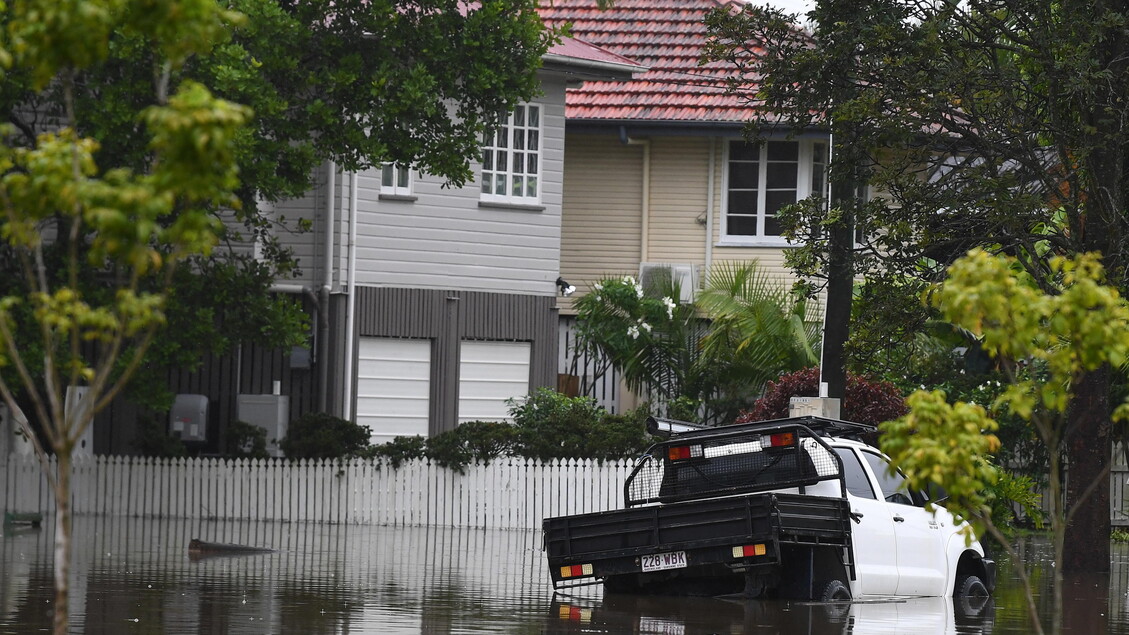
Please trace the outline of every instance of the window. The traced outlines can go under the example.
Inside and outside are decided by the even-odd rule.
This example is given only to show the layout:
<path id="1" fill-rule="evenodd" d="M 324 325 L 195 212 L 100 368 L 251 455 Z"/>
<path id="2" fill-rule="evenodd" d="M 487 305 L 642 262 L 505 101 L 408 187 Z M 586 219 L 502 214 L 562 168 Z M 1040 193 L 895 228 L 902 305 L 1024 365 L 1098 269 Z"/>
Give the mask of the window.
<path id="1" fill-rule="evenodd" d="M 799 141 L 771 141 L 755 144 L 732 140 L 728 146 L 727 194 L 725 198 L 725 239 L 735 242 L 783 242 L 780 223 L 775 214 L 783 207 L 808 197 L 814 193 L 826 196 L 828 154 L 826 142 L 803 140 Z"/>
<path id="2" fill-rule="evenodd" d="M 914 502 L 909 492 L 905 478 L 900 471 L 895 471 L 892 475 L 888 471 L 890 464 L 884 457 L 870 452 L 861 452 L 878 481 L 884 497 L 887 502 L 913 506 Z"/>
<path id="3" fill-rule="evenodd" d="M 876 499 L 872 487 L 858 458 L 853 451 L 843 448 L 834 448 L 841 459 L 843 464 L 845 484 L 848 491 L 853 495 L 860 498 Z"/>
<path id="4" fill-rule="evenodd" d="M 540 151 L 541 121 L 540 106 L 532 104 L 522 104 L 505 118 L 500 118 L 497 128 L 484 134 L 483 145 L 481 183 L 482 201 L 527 204 L 537 204 L 540 200 Z"/>
<path id="5" fill-rule="evenodd" d="M 410 196 L 412 193 L 412 182 L 410 170 L 407 166 L 391 163 L 384 163 L 382 167 L 381 183 L 380 194 L 384 195 L 401 196 Z"/>

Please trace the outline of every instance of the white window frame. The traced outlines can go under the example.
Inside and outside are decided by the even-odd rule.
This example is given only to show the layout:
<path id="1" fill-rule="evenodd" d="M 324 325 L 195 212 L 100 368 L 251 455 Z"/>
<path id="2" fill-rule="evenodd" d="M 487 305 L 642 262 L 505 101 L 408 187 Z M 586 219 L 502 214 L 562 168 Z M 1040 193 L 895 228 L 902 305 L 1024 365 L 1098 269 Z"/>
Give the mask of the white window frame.
<path id="1" fill-rule="evenodd" d="M 499 118 L 498 126 L 484 134 L 479 177 L 481 201 L 491 203 L 530 205 L 539 205 L 544 182 L 543 177 L 544 119 L 545 109 L 540 103 L 522 103 L 503 118 Z M 515 188 L 520 188 L 520 193 L 514 192 Z"/>
<path id="2" fill-rule="evenodd" d="M 829 157 L 829 147 L 826 140 L 818 139 L 776 140 L 770 139 L 761 145 L 758 161 L 758 175 L 756 229 L 756 234 L 737 234 L 729 232 L 730 213 L 729 206 L 731 169 L 730 160 L 732 143 L 743 143 L 743 140 L 727 139 L 724 145 L 723 173 L 721 199 L 722 221 L 720 246 L 787 246 L 792 244 L 784 236 L 766 234 L 766 220 L 765 205 L 767 190 L 767 177 L 768 165 L 767 156 L 769 143 L 798 143 L 797 164 L 797 179 L 796 196 L 798 201 L 808 197 L 813 193 L 813 185 L 823 187 L 823 197 L 827 196 L 828 179 L 826 170 Z M 814 151 L 817 146 L 823 146 L 823 173 L 822 183 L 814 182 L 817 176 L 813 161 L 815 155 Z"/>
<path id="3" fill-rule="evenodd" d="M 392 196 L 411 196 L 413 192 L 413 179 L 410 167 L 386 161 L 381 167 L 381 179 L 380 194 Z"/>

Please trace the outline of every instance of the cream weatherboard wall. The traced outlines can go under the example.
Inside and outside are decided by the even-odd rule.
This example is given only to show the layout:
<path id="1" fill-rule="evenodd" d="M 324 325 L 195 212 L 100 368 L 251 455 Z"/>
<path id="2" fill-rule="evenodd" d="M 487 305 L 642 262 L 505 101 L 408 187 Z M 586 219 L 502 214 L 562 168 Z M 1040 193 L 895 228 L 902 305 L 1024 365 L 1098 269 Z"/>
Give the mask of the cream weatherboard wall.
<path id="1" fill-rule="evenodd" d="M 709 139 L 705 137 L 651 137 L 649 224 L 647 248 L 643 258 L 644 262 L 692 264 L 702 268 L 705 264 L 705 225 L 708 197 L 708 161 Z"/>
<path id="2" fill-rule="evenodd" d="M 642 262 L 696 265 L 703 283 L 707 266 L 722 261 L 757 261 L 763 270 L 789 285 L 795 278 L 784 263 L 785 246 L 728 246 L 722 241 L 725 204 L 725 141 L 738 137 L 672 136 L 632 137 L 628 145 L 614 134 L 569 133 L 566 144 L 561 257 L 561 274 L 578 289 L 574 297 L 560 300 L 562 314 L 574 313 L 573 301 L 589 291 L 591 283 L 608 275 L 636 275 Z"/>
<path id="3" fill-rule="evenodd" d="M 610 136 L 574 134 L 568 136 L 565 148 L 564 196 L 562 219 L 561 256 L 561 272 L 563 277 L 578 289 L 572 298 L 579 297 L 588 292 L 592 283 L 608 275 L 620 275 L 637 271 L 641 258 L 643 170 L 644 147 L 640 145 L 627 145 Z M 571 298 L 560 298 L 562 311 L 571 310 Z"/>

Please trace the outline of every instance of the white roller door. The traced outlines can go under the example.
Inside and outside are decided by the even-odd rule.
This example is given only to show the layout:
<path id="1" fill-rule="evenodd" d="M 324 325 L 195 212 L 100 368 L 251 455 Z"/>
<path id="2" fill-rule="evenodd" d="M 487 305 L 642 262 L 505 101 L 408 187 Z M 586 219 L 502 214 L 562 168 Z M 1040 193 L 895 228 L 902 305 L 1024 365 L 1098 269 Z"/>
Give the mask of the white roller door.
<path id="1" fill-rule="evenodd" d="M 431 340 L 361 337 L 358 343 L 358 364 L 356 413 L 357 423 L 370 427 L 372 443 L 385 443 L 397 436 L 428 435 L 431 357 Z"/>
<path id="2" fill-rule="evenodd" d="M 458 423 L 480 420 L 509 421 L 509 411 L 506 401 L 511 398 L 524 396 L 528 393 L 531 358 L 531 343 L 525 342 L 476 341 L 462 341 L 460 351 Z"/>

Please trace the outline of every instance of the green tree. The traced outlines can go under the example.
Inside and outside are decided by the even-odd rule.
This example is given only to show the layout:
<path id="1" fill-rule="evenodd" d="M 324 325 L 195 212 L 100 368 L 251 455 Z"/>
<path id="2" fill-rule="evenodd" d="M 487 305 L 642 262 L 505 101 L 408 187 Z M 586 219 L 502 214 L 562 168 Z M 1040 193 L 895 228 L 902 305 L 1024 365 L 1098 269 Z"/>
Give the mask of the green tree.
<path id="1" fill-rule="evenodd" d="M 985 246 L 1013 256 L 1045 290 L 1052 291 L 1051 258 L 1101 252 L 1111 284 L 1124 289 L 1129 262 L 1129 173 L 1126 169 L 1129 131 L 1129 30 L 1129 7 L 1109 1 L 1012 0 L 928 3 L 911 0 L 820 0 L 812 14 L 818 27 L 808 36 L 784 15 L 748 10 L 715 19 L 720 56 L 756 47 L 751 64 L 736 69 L 733 85 L 766 111 L 765 124 L 775 119 L 799 129 L 815 124 L 849 123 L 857 148 L 864 152 L 870 184 L 888 194 L 893 206 L 878 198 L 855 210 L 864 235 L 853 253 L 855 268 L 871 277 L 917 277 L 929 283 L 940 280 L 946 266 L 974 246 Z M 1108 492 L 1104 487 L 1092 495 L 1074 486 L 1094 481 L 1110 462 L 1109 426 L 1111 369 L 1101 366 L 1086 372 L 1076 385 L 1069 453 L 1076 478 L 1067 483 L 1067 499 L 1086 502 L 1073 517 L 1080 540 L 1072 541 L 1061 567 L 1069 571 L 1108 571 Z M 820 230 L 837 214 L 815 204 L 790 209 L 794 235 L 809 242 L 791 254 L 800 270 L 827 275 L 832 253 Z M 845 72 L 835 58 L 845 54 L 851 59 Z"/>
<path id="2" fill-rule="evenodd" d="M 469 6 L 454 0 L 346 0 L 302 2 L 283 0 L 223 0 L 217 4 L 247 16 L 238 29 L 223 24 L 213 29 L 215 45 L 170 65 L 167 54 L 152 47 L 152 32 L 167 29 L 162 22 L 201 12 L 202 0 L 164 3 L 100 0 L 90 10 L 111 12 L 142 29 L 107 21 L 98 33 L 100 53 L 72 69 L 73 83 L 41 82 L 41 76 L 14 67 L 0 79 L 0 111 L 15 128 L 9 144 L 32 148 L 40 131 L 65 119 L 81 135 L 100 142 L 99 166 L 145 172 L 152 161 L 139 113 L 160 102 L 173 86 L 191 79 L 210 87 L 216 96 L 251 107 L 256 116 L 236 134 L 232 149 L 241 179 L 234 189 L 241 205 L 228 207 L 236 219 L 222 228 L 218 248 L 178 271 L 164 309 L 169 320 L 143 361 L 149 369 L 194 368 L 207 354 L 226 354 L 241 340 L 273 348 L 303 344 L 309 329 L 298 298 L 269 298 L 270 283 L 298 273 L 299 264 L 277 238 L 284 233 L 306 231 L 309 226 L 269 214 L 270 204 L 309 192 L 317 168 L 328 160 L 351 171 L 393 161 L 463 184 L 469 179 L 484 131 L 517 102 L 533 98 L 539 89 L 535 72 L 554 35 L 543 28 L 532 0 L 489 0 Z M 158 372 L 146 372 L 128 389 L 131 399 L 156 409 L 168 405 L 169 394 Z M 27 293 L 14 254 L 0 248 L 0 294 Z M 43 246 L 48 279 L 60 272 L 67 252 L 59 244 Z M 87 294 L 108 292 L 105 279 L 88 269 L 79 273 L 79 287 Z M 228 247 L 255 240 L 264 260 L 237 258 Z M 38 0 L 20 0 L 30 14 L 47 15 Z M 0 11 L 0 23 L 9 24 L 17 14 Z M 34 324 L 24 318 L 19 330 L 34 333 Z"/>
<path id="3" fill-rule="evenodd" d="M 745 378 L 758 390 L 768 380 L 776 377 L 781 369 L 798 369 L 818 363 L 821 319 L 817 304 L 795 290 L 791 291 L 760 269 L 755 262 L 718 262 L 711 268 L 707 283 L 696 299 L 696 305 L 711 321 L 711 327 L 702 344 L 704 354 L 716 360 L 727 360 L 729 371 Z"/>
<path id="4" fill-rule="evenodd" d="M 1103 367 L 1124 365 L 1129 359 L 1129 304 L 1106 281 L 1098 256 L 1088 253 L 1072 259 L 1054 258 L 1048 262 L 1055 293 L 1044 292 L 1045 281 L 1037 281 L 1012 258 L 992 255 L 977 249 L 951 266 L 948 278 L 932 297 L 945 318 L 978 334 L 987 353 L 1002 361 L 1011 381 L 991 406 L 993 410 L 1006 411 L 1025 420 L 1049 451 L 1050 522 L 1056 562 L 1062 562 L 1066 551 L 1066 534 L 1084 501 L 1066 497 L 1062 486 L 1070 439 L 1079 425 L 1071 413 L 1088 375 Z M 998 450 L 997 424 L 984 407 L 960 402 L 948 405 L 944 393 L 920 391 L 909 399 L 911 413 L 899 421 L 883 424 L 883 448 L 905 472 L 913 488 L 924 488 L 930 484 L 942 485 L 950 496 L 945 507 L 991 534 L 1010 552 L 1012 546 L 992 521 L 987 493 L 999 476 L 987 457 Z M 1067 481 L 1076 481 L 1074 489 L 1088 495 L 1108 486 L 1108 468 L 1093 478 L 1071 462 Z M 1054 568 L 1054 632 L 1060 632 L 1063 604 L 1063 570 Z M 1016 558 L 1026 590 L 1034 630 L 1043 632 L 1025 569 Z M 1129 414 L 1128 402 L 1119 405 L 1113 415 L 1120 419 Z"/>
<path id="5" fill-rule="evenodd" d="M 54 631 L 67 633 L 69 606 L 71 456 L 76 443 L 98 410 L 108 405 L 138 366 L 164 316 L 164 293 L 144 289 L 146 277 L 157 276 L 167 285 L 178 262 L 194 254 L 206 254 L 216 243 L 217 223 L 209 212 L 218 206 L 238 206 L 235 159 L 238 130 L 250 116 L 247 108 L 216 98 L 197 81 L 170 82 L 170 74 L 193 55 L 208 52 L 240 15 L 220 9 L 209 0 L 162 3 L 163 10 L 174 11 L 178 19 L 121 2 L 40 2 L 28 0 L 14 3 L 6 11 L 0 51 L 6 77 L 23 77 L 33 91 L 57 91 L 65 107 L 54 131 L 38 135 L 33 143 L 16 145 L 15 129 L 8 127 L 0 151 L 0 233 L 27 291 L 0 298 L 0 364 L 13 370 L 0 376 L 0 392 L 24 433 L 31 439 L 55 497 L 55 576 Z M 138 34 L 166 73 L 157 76 L 157 98 L 141 112 L 137 125 L 149 142 L 144 169 L 98 168 L 98 142 L 75 131 L 75 95 L 79 72 L 106 58 L 116 28 Z M 108 293 L 85 294 L 78 281 L 83 272 L 92 270 L 107 282 Z M 15 397 L 21 388 L 48 443 L 41 446 Z M 57 272 L 50 272 L 44 254 L 49 244 L 64 245 Z M 17 324 L 18 317 L 31 317 L 36 336 L 28 342 Z M 68 405 L 67 390 L 74 386 L 86 386 L 86 396 Z M 57 469 L 52 469 L 46 452 L 55 453 Z M 39 356 L 31 367 L 28 355 Z"/>

